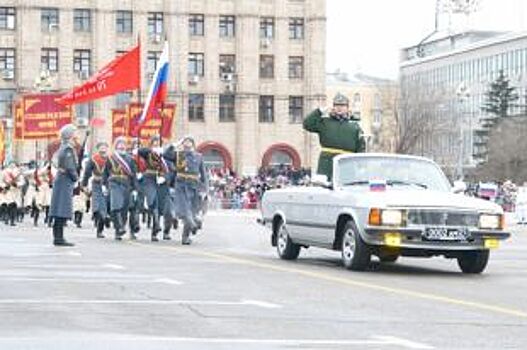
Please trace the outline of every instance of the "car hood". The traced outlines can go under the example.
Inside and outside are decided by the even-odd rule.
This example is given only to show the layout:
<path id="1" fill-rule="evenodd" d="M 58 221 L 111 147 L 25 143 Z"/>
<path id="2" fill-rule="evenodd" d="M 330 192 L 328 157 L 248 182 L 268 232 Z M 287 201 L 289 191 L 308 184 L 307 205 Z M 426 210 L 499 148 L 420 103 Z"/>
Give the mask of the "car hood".
<path id="1" fill-rule="evenodd" d="M 489 201 L 454 193 L 429 190 L 411 190 L 387 189 L 383 192 L 359 191 L 345 189 L 345 191 L 357 196 L 357 204 L 364 203 L 371 207 L 415 207 L 438 208 L 453 208 L 463 210 L 475 210 L 483 212 L 489 212 L 502 213 L 501 207 L 495 203 Z"/>

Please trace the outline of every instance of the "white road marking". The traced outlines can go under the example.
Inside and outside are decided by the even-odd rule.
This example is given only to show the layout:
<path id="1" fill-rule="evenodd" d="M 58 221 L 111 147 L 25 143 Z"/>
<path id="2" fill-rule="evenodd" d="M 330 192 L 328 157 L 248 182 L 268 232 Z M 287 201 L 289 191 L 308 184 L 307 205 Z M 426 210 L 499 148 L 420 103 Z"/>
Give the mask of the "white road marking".
<path id="1" fill-rule="evenodd" d="M 368 339 L 344 339 L 340 340 L 328 339 L 262 339 L 240 338 L 205 338 L 183 337 L 139 337 L 116 337 L 99 339 L 108 343 L 123 342 L 146 342 L 151 345 L 154 342 L 181 343 L 206 344 L 249 345 L 266 345 L 303 347 L 318 346 L 352 346 L 356 347 L 365 346 L 371 346 L 391 348 L 396 347 L 406 349 L 430 350 L 435 348 L 429 345 L 391 336 L 374 336 Z M 7 337 L 0 338 L 0 342 L 13 341 L 29 341 L 34 342 L 40 338 L 22 337 Z M 61 341 L 67 340 L 70 345 L 75 344 L 76 339 L 61 338 Z M 42 341 L 53 341 L 53 338 L 46 338 Z M 92 337 L 93 342 L 99 340 L 98 337 Z"/>
<path id="2" fill-rule="evenodd" d="M 283 306 L 276 304 L 262 301 L 254 300 L 243 300 L 243 302 L 247 305 L 251 305 L 258 306 L 264 308 L 268 308 L 273 309 L 280 308 Z"/>
<path id="3" fill-rule="evenodd" d="M 67 304 L 71 305 L 96 304 L 109 304 L 150 305 L 187 305 L 210 306 L 252 306 L 262 308 L 277 308 L 282 307 L 279 305 L 256 300 L 248 301 L 225 301 L 203 300 L 178 300 L 140 299 L 112 300 L 108 299 L 104 300 L 96 299 L 74 300 L 62 299 L 64 300 L 32 299 L 0 299 L 0 305 L 34 304 Z"/>
<path id="4" fill-rule="evenodd" d="M 102 267 L 117 270 L 125 270 L 125 267 L 121 265 L 108 263 L 109 264 L 105 264 L 101 265 Z"/>
<path id="5" fill-rule="evenodd" d="M 161 283 L 173 285 L 180 285 L 184 284 L 180 281 L 175 280 L 167 278 L 159 278 L 155 280 L 154 281 L 154 282 L 159 283 Z"/>
<path id="6" fill-rule="evenodd" d="M 81 256 L 81 253 L 76 251 L 66 251 L 62 252 L 52 252 L 46 253 L 48 252 L 22 253 L 8 253 L 4 255 L 7 256 L 15 258 L 28 258 L 37 257 L 58 256 Z"/>
<path id="7" fill-rule="evenodd" d="M 138 284 L 161 283 L 175 285 L 182 285 L 183 282 L 171 279 L 161 279 L 139 278 L 124 278 L 120 277 L 112 278 L 69 278 L 67 277 L 61 278 L 41 277 L 43 278 L 35 277 L 23 277 L 25 276 L 17 277 L 3 277 L 0 275 L 1 281 L 20 282 L 37 282 L 70 283 L 75 283 L 86 284 L 90 283 L 94 284 L 101 283 L 125 283 Z"/>

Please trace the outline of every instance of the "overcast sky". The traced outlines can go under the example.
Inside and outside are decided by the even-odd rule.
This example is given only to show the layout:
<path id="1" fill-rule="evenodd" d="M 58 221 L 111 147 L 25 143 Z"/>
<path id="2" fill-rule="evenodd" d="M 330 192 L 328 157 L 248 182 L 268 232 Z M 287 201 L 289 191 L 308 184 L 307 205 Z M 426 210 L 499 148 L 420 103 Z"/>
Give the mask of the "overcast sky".
<path id="1" fill-rule="evenodd" d="M 435 10 L 436 0 L 327 0 L 327 71 L 333 71 L 337 68 L 350 73 L 359 71 L 364 73 L 381 77 L 396 78 L 398 73 L 399 48 L 415 44 L 434 30 Z M 479 9 L 472 17 L 472 27 L 476 29 L 501 30 L 527 30 L 527 0 L 480 0 Z"/>

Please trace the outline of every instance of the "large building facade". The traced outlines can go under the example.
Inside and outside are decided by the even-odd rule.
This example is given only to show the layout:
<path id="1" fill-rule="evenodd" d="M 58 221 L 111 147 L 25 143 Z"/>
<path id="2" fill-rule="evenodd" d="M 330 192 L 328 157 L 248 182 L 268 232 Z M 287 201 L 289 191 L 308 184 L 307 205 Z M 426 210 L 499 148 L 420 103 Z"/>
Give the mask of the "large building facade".
<path id="1" fill-rule="evenodd" d="M 425 42 L 402 50 L 400 70 L 400 96 L 398 106 L 400 115 L 408 120 L 408 128 L 419 127 L 418 133 L 408 133 L 412 137 L 416 137 L 412 152 L 433 158 L 439 163 L 453 176 L 463 176 L 465 170 L 474 167 L 477 163 L 473 155 L 479 153 L 478 131 L 481 127 L 483 119 L 487 117 L 482 109 L 486 99 L 485 94 L 502 70 L 521 98 L 509 111 L 509 115 L 519 115 L 526 112 L 520 105 L 525 105 L 527 90 L 527 33 L 498 33 L 474 31 L 431 38 Z"/>
<path id="2" fill-rule="evenodd" d="M 260 166 L 287 163 L 297 166 L 311 167 L 316 156 L 312 151 L 313 139 L 302 131 L 301 122 L 306 112 L 325 101 L 325 0 L 113 0 L 108 1 L 88 0 L 69 2 L 57 0 L 4 0 L 0 6 L 0 118 L 12 118 L 11 101 L 21 94 L 42 88 L 34 83 L 43 74 L 51 78 L 46 89 L 52 91 L 66 91 L 79 84 L 120 53 L 134 46 L 140 37 L 142 54 L 142 95 L 144 99 L 165 39 L 169 41 L 170 57 L 169 101 L 178 105 L 173 128 L 175 141 L 187 133 L 193 135 L 209 164 L 233 169 L 244 174 L 255 173 Z M 131 92 L 76 107 L 77 120 L 82 124 L 94 116 L 106 118 L 106 127 L 95 130 L 93 139 L 110 141 L 111 136 L 110 117 L 112 108 L 118 108 L 138 99 L 138 92 Z M 18 144 L 14 153 L 21 159 L 34 152 L 34 144 Z"/>

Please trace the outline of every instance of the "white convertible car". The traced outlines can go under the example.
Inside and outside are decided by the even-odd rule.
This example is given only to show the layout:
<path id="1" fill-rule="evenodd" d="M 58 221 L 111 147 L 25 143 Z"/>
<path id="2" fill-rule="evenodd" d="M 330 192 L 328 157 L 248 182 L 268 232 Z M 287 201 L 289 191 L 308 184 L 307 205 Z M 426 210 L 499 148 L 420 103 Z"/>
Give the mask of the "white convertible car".
<path id="1" fill-rule="evenodd" d="M 262 199 L 260 223 L 268 226 L 272 229 L 271 244 L 276 247 L 280 258 L 289 260 L 297 258 L 301 249 L 313 246 L 341 251 L 344 267 L 354 270 L 363 270 L 368 267 L 372 255 L 378 256 L 381 262 L 393 262 L 400 256 L 425 257 L 440 256 L 457 259 L 459 266 L 464 273 L 481 273 L 486 267 L 489 257 L 489 250 L 499 246 L 499 241 L 509 238 L 510 234 L 504 231 L 504 216 L 501 207 L 491 202 L 464 196 L 459 189 L 453 189 L 439 166 L 430 160 L 419 157 L 388 154 L 364 154 L 337 155 L 334 160 L 332 183 L 323 176 L 315 175 L 312 187 L 295 187 L 267 191 Z"/>

